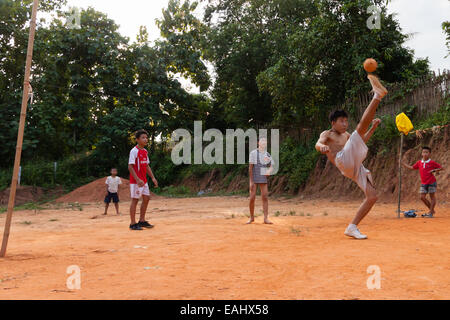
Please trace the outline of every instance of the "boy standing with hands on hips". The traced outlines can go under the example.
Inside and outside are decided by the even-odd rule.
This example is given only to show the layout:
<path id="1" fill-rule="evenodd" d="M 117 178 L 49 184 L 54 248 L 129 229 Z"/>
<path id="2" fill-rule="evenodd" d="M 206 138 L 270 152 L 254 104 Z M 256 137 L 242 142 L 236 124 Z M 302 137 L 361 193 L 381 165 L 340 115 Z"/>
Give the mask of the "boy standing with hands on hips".
<path id="1" fill-rule="evenodd" d="M 434 173 L 438 171 L 442 170 L 441 165 L 430 159 L 431 153 L 431 148 L 425 146 L 422 149 L 422 160 L 417 161 L 413 166 L 407 165 L 404 161 L 402 162 L 403 166 L 409 169 L 414 170 L 419 170 L 421 181 L 420 194 L 422 202 L 431 210 L 427 213 L 421 216 L 427 218 L 432 218 L 435 213 L 436 199 L 435 195 L 437 188 L 437 182 Z M 428 193 L 431 201 L 428 200 L 426 196 Z"/>

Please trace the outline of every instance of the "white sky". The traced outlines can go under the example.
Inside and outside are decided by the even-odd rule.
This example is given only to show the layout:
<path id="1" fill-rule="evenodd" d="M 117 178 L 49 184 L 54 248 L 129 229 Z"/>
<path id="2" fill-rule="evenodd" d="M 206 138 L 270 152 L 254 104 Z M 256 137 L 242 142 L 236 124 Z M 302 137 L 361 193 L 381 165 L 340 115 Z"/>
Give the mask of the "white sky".
<path id="1" fill-rule="evenodd" d="M 429 57 L 431 68 L 434 71 L 446 69 L 450 69 L 450 57 L 444 58 L 447 53 L 447 49 L 445 45 L 445 36 L 441 27 L 441 23 L 446 20 L 450 20 L 450 0 L 390 0 L 388 7 L 390 12 L 397 12 L 397 18 L 404 33 L 412 33 L 415 35 L 405 44 L 409 47 L 415 50 L 415 56 L 419 58 Z M 134 41 L 141 25 L 145 25 L 148 29 L 150 40 L 156 40 L 160 35 L 159 30 L 156 26 L 155 19 L 162 17 L 162 9 L 167 6 L 168 0 L 68 0 L 69 6 L 85 8 L 92 6 L 97 10 L 105 13 L 119 25 L 121 34 L 129 37 L 131 41 Z M 198 15 L 201 16 L 201 8 L 198 8 Z"/>
<path id="2" fill-rule="evenodd" d="M 441 26 L 442 22 L 450 19 L 450 0 L 391 0 L 388 6 L 391 13 L 397 13 L 397 18 L 404 33 L 408 34 L 413 33 L 413 37 L 405 44 L 414 50 L 416 58 L 429 58 L 431 69 L 435 71 L 445 69 L 450 70 L 450 57 L 445 58 L 448 52 L 445 43 L 445 35 Z"/>

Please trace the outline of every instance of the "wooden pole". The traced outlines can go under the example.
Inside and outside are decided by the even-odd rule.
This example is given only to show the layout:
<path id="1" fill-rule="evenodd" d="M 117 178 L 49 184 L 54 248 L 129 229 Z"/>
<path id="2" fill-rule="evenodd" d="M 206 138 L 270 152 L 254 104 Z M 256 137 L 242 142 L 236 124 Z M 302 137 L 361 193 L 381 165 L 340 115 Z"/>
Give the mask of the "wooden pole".
<path id="1" fill-rule="evenodd" d="M 398 208 L 397 212 L 398 214 L 398 218 L 400 218 L 400 214 L 401 196 L 402 176 L 402 151 L 403 147 L 404 135 L 402 132 L 401 135 L 400 149 L 399 156 L 399 181 L 398 200 Z"/>
<path id="2" fill-rule="evenodd" d="M 15 158 L 13 174 L 11 183 L 9 199 L 6 219 L 1 250 L 0 253 L 0 257 L 5 257 L 9 236 L 11 223 L 15 200 L 20 164 L 22 149 L 24 131 L 29 94 L 29 81 L 31 69 L 36 23 L 36 19 L 39 0 L 34 0 L 33 4 L 29 35 L 28 46 L 26 61 L 24 82 L 22 103 L 20 117 L 19 127 L 17 141 Z"/>

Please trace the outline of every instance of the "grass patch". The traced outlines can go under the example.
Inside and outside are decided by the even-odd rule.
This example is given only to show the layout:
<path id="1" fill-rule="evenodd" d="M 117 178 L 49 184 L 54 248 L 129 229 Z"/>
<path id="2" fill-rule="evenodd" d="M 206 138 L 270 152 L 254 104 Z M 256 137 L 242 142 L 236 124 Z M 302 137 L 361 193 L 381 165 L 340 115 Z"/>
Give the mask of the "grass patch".
<path id="1" fill-rule="evenodd" d="M 167 197 L 172 198 L 177 198 L 200 197 L 215 197 L 238 196 L 248 196 L 248 190 L 240 190 L 228 192 L 227 191 L 207 192 L 200 195 L 196 192 L 192 191 L 189 187 L 183 186 L 169 186 L 155 191 L 156 194 Z"/>
<path id="2" fill-rule="evenodd" d="M 73 203 L 68 203 L 67 208 L 71 208 L 73 210 L 83 211 L 83 205 L 77 202 Z"/>
<path id="3" fill-rule="evenodd" d="M 42 206 L 42 204 L 41 203 L 29 202 L 31 203 L 24 204 L 16 207 L 18 211 L 19 210 L 31 210 L 38 211 L 46 209 L 48 207 Z"/>
<path id="4" fill-rule="evenodd" d="M 40 211 L 48 209 L 50 209 L 49 206 L 44 206 L 44 203 L 40 202 L 32 202 L 28 203 L 20 205 L 14 207 L 14 211 L 20 211 L 27 210 Z M 7 207 L 0 207 L 0 214 L 3 213 L 7 212 Z"/>
<path id="5" fill-rule="evenodd" d="M 238 217 L 237 215 L 233 214 L 226 216 L 225 220 L 226 219 L 234 219 Z"/>
<path id="6" fill-rule="evenodd" d="M 225 196 L 247 196 L 248 194 L 248 190 L 236 190 L 238 191 L 233 191 L 229 192 L 225 191 L 221 191 L 206 193 L 202 195 L 198 196 L 199 197 L 206 197 Z"/>
<path id="7" fill-rule="evenodd" d="M 191 191 L 188 187 L 184 186 L 168 186 L 163 188 L 156 191 L 154 192 L 158 194 L 166 197 L 177 198 L 192 197 L 196 195 L 195 193 Z"/>
<path id="8" fill-rule="evenodd" d="M 297 236 L 300 236 L 302 231 L 298 227 L 292 226 L 291 225 L 290 232 Z"/>

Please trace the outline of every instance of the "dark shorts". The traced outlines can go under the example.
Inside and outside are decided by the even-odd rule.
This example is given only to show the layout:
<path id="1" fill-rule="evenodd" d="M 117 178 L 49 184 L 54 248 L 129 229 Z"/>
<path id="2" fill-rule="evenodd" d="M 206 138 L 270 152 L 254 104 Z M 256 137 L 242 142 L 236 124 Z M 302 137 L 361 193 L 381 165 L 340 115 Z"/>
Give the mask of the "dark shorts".
<path id="1" fill-rule="evenodd" d="M 118 193 L 114 193 L 108 192 L 108 193 L 104 200 L 105 203 L 111 203 L 111 199 L 113 202 L 114 203 L 118 203 L 119 201 Z"/>
<path id="2" fill-rule="evenodd" d="M 423 194 L 435 193 L 437 189 L 437 182 L 436 182 L 432 184 L 422 184 L 420 188 L 420 193 Z"/>

